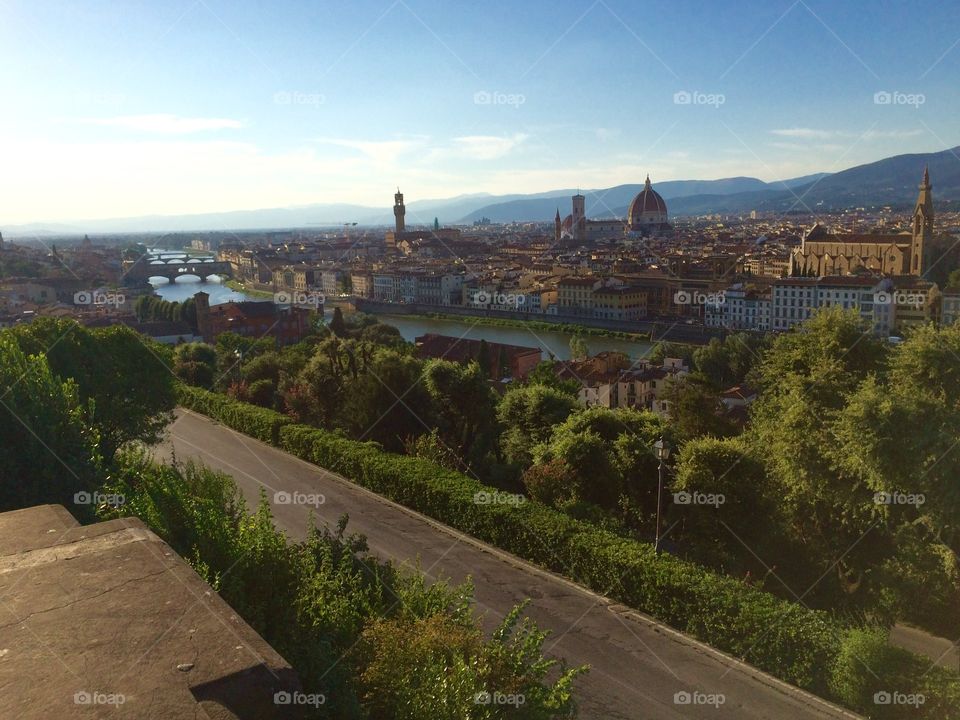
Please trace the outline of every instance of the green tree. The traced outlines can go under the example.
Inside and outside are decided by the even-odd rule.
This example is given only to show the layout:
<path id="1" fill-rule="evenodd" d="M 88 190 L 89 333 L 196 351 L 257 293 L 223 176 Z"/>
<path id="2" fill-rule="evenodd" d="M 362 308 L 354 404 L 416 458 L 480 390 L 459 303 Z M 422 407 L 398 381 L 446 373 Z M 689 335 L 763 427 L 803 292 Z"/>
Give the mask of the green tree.
<path id="1" fill-rule="evenodd" d="M 485 339 L 481 339 L 478 348 L 478 354 L 476 359 L 484 378 L 491 378 L 491 371 L 492 367 L 489 347 Z"/>
<path id="2" fill-rule="evenodd" d="M 724 437 L 735 433 L 731 423 L 723 417 L 724 407 L 717 392 L 706 378 L 698 374 L 691 374 L 676 378 L 669 383 L 663 397 L 668 403 L 670 415 L 670 425 L 679 441 L 685 442 L 701 436 Z"/>
<path id="3" fill-rule="evenodd" d="M 589 357 L 589 349 L 586 341 L 580 333 L 572 336 L 569 343 L 569 347 L 571 359 L 576 360 L 584 360 Z"/>
<path id="4" fill-rule="evenodd" d="M 529 385 L 536 385 L 548 387 L 556 389 L 576 399 L 576 397 L 581 386 L 577 380 L 573 379 L 560 379 L 556 371 L 560 363 L 555 360 L 544 360 L 537 364 L 533 370 L 529 373 L 526 380 Z"/>
<path id="5" fill-rule="evenodd" d="M 533 448 L 538 444 L 548 441 L 554 427 L 563 422 L 572 414 L 580 409 L 575 399 L 563 391 L 543 385 L 529 385 L 513 388 L 502 397 L 497 406 L 497 418 L 501 427 L 500 448 L 507 462 L 525 469 L 531 465 Z"/>
<path id="6" fill-rule="evenodd" d="M 479 364 L 474 362 L 465 365 L 443 360 L 429 360 L 423 367 L 423 384 L 432 401 L 433 414 L 442 439 L 470 466 L 476 468 L 494 441 L 496 395 L 481 372 Z"/>
<path id="7" fill-rule="evenodd" d="M 71 378 L 76 381 L 80 400 L 90 422 L 97 426 L 101 455 L 109 462 L 119 447 L 130 440 L 154 443 L 169 420 L 176 403 L 169 350 L 149 339 L 122 325 L 90 330 L 70 320 L 41 319 L 14 329 L 14 336 L 24 351 L 31 354 L 45 354 L 52 371 L 62 379 Z"/>
<path id="8" fill-rule="evenodd" d="M 339 307 L 335 307 L 330 324 L 331 331 L 338 337 L 342 338 L 347 337 L 348 332 L 342 311 Z"/>
<path id="9" fill-rule="evenodd" d="M 75 493 L 92 491 L 98 484 L 97 436 L 95 430 L 86 423 L 84 411 L 80 404 L 78 388 L 73 380 L 61 380 L 51 370 L 46 359 L 38 354 L 27 356 L 6 332 L 0 335 L 0 386 L 6 389 L 0 401 L 0 483 L 0 510 L 5 511 L 47 503 L 62 504 L 81 516 L 89 514 L 89 509 L 74 502 Z"/>

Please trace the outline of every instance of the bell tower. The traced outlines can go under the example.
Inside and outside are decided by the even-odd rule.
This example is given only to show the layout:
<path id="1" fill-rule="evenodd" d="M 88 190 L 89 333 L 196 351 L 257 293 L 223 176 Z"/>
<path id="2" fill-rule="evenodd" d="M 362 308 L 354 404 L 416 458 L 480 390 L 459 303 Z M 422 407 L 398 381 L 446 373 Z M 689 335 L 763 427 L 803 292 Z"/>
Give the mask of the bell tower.
<path id="1" fill-rule="evenodd" d="M 932 199 L 932 185 L 930 184 L 928 168 L 925 167 L 917 201 L 913 215 L 912 228 L 910 275 L 922 276 L 927 269 L 926 254 L 932 251 L 934 214 Z"/>
<path id="2" fill-rule="evenodd" d="M 396 233 L 405 232 L 405 209 L 403 195 L 398 188 L 395 196 L 394 213 L 395 217 Z"/>

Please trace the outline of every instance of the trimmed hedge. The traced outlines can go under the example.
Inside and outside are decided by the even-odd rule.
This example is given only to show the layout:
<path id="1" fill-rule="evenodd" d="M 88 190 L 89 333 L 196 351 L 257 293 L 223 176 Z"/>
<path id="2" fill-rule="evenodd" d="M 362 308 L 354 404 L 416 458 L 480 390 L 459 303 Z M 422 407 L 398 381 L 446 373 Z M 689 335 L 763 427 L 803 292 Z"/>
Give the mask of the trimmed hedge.
<path id="1" fill-rule="evenodd" d="M 519 505 L 475 503 L 476 493 L 497 491 L 456 471 L 444 469 L 425 460 L 386 453 L 375 443 L 353 441 L 323 430 L 294 423 L 280 414 L 195 388 L 181 394 L 182 404 L 347 478 L 386 497 L 633 607 L 782 679 L 825 697 L 832 697 L 870 715 L 878 709 L 871 703 L 865 705 L 855 693 L 839 692 L 833 675 L 852 631 L 822 611 L 812 610 L 670 555 L 656 555 L 651 545 L 626 539 L 571 518 L 532 500 Z M 891 691 L 924 692 L 929 698 L 926 708 L 937 708 L 935 716 L 920 706 L 913 718 L 960 718 L 960 708 L 948 701 L 960 696 L 960 676 L 944 671 L 921 672 L 922 661 L 917 663 L 907 679 L 901 670 L 889 679 Z"/>

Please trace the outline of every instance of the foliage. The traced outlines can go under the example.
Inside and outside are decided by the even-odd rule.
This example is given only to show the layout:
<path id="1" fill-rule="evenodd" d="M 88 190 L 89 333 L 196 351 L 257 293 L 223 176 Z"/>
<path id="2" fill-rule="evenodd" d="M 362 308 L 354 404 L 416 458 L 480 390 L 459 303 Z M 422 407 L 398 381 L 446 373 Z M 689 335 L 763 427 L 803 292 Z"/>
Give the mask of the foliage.
<path id="1" fill-rule="evenodd" d="M 468 584 L 452 587 L 442 581 L 427 586 L 423 574 L 406 574 L 368 554 L 364 537 L 346 534 L 347 518 L 342 518 L 336 530 L 310 528 L 305 541 L 292 543 L 274 525 L 265 497 L 251 516 L 231 479 L 197 465 L 157 466 L 144 455 L 128 454 L 107 489 L 126 496 L 125 511 L 141 518 L 182 556 L 187 557 L 234 609 L 293 665 L 307 693 L 322 693 L 327 700 L 317 711 L 317 717 L 346 718 L 495 717 L 474 702 L 477 693 L 507 688 L 525 695 L 526 718 L 558 718 L 574 716 L 569 684 L 580 669 L 565 670 L 546 678 L 558 665 L 541 654 L 545 635 L 526 621 L 517 629 L 520 607 L 509 615 L 501 630 L 485 643 L 469 608 L 471 589 Z M 430 702 L 437 702 L 448 714 L 417 714 Z M 470 687 L 470 693 L 451 690 Z"/>
<path id="2" fill-rule="evenodd" d="M 533 446 L 548 441 L 554 426 L 564 421 L 580 408 L 574 398 L 561 390 L 548 386 L 535 384 L 513 388 L 500 399 L 496 410 L 501 429 L 500 446 L 506 461 L 527 469 L 531 464 Z"/>
<path id="3" fill-rule="evenodd" d="M 580 387 L 580 383 L 574 379 L 561 380 L 557 375 L 556 370 L 559 362 L 555 360 L 544 360 L 537 364 L 533 370 L 527 375 L 527 383 L 530 385 L 536 385 L 548 387 L 558 390 L 576 399 Z"/>
<path id="4" fill-rule="evenodd" d="M 703 436 L 722 437 L 731 435 L 735 432 L 733 424 L 723 416 L 725 409 L 716 390 L 701 374 L 690 374 L 670 380 L 662 397 L 668 404 L 670 412 L 670 424 L 679 442 L 686 442 Z"/>
<path id="5" fill-rule="evenodd" d="M 0 473 L 0 510 L 4 511 L 46 503 L 63 504 L 82 516 L 84 508 L 74 503 L 74 493 L 95 490 L 98 467 L 96 432 L 86 422 L 76 383 L 72 380 L 61 381 L 52 371 L 43 355 L 26 355 L 8 333 L 0 336 L 0 386 L 5 389 L 0 400 Z"/>
<path id="6" fill-rule="evenodd" d="M 25 353 L 45 355 L 52 372 L 62 379 L 73 379 L 76 383 L 80 403 L 86 412 L 87 422 L 97 427 L 100 453 L 108 463 L 119 448 L 128 441 L 155 442 L 170 419 L 175 403 L 174 378 L 169 368 L 170 358 L 166 348 L 122 325 L 88 329 L 71 320 L 38 318 L 34 322 L 16 327 L 8 331 Z"/>

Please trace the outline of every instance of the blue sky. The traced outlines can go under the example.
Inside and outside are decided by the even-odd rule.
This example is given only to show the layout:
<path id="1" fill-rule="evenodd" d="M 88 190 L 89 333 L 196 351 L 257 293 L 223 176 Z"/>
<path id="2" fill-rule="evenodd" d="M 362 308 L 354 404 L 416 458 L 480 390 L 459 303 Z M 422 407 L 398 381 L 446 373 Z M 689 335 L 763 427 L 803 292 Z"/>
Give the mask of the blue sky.
<path id="1" fill-rule="evenodd" d="M 330 202 L 389 206 L 397 184 L 411 200 L 478 192 L 536 192 L 565 187 L 602 187 L 651 179 L 703 179 L 747 175 L 770 180 L 839 169 L 900 153 L 933 151 L 959 145 L 960 4 L 807 0 L 627 2 L 623 0 L 476 3 L 423 0 L 286 1 L 200 0 L 79 2 L 0 0 L 0 164 L 0 227 L 5 223 L 231 210 Z"/>

